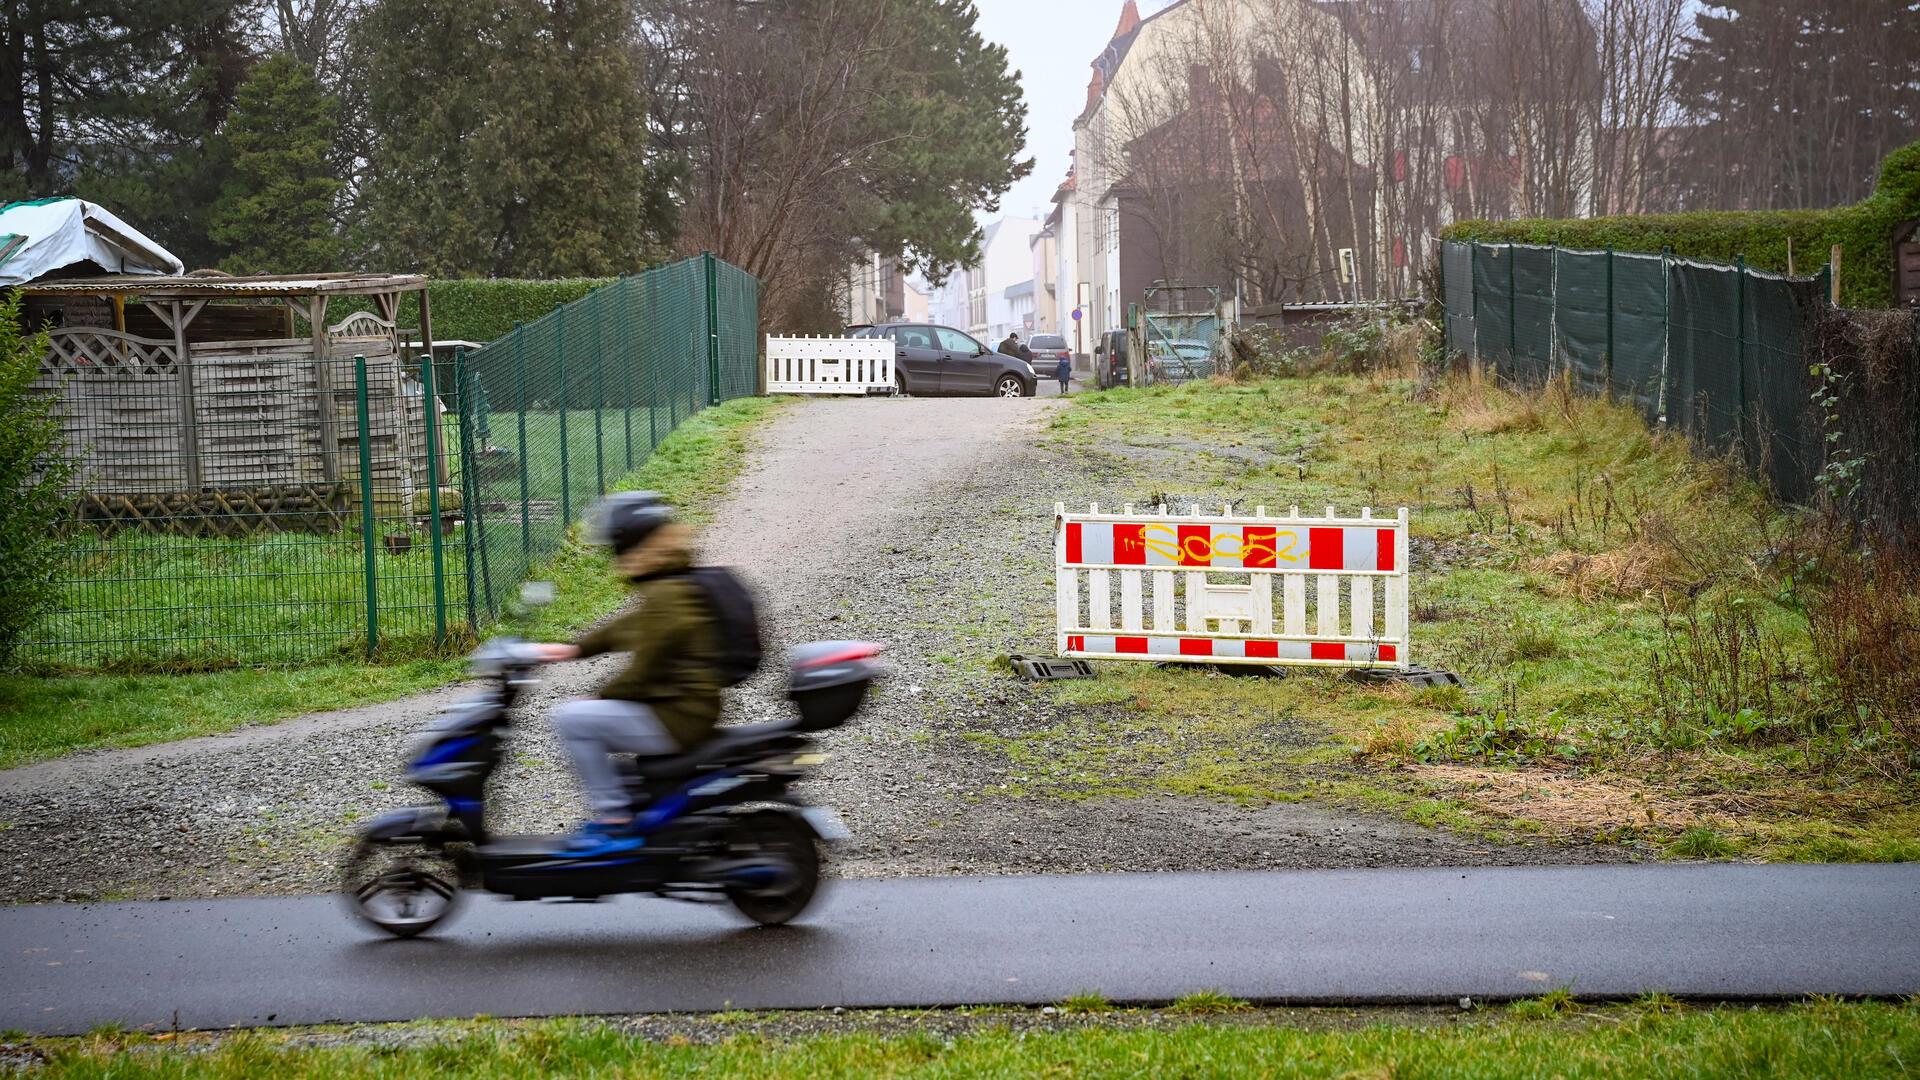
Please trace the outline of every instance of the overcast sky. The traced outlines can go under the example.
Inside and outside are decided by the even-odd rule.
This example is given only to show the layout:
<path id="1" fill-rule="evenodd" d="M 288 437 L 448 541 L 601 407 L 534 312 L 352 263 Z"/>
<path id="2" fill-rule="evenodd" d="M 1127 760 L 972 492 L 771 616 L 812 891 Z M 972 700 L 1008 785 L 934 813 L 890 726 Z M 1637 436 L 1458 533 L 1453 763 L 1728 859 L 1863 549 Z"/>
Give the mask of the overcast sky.
<path id="1" fill-rule="evenodd" d="M 1044 218 L 1051 208 L 1050 198 L 1065 174 L 1072 145 L 1071 123 L 1084 106 L 1091 62 L 1108 41 L 1118 21 L 1124 0 L 975 0 L 979 12 L 978 29 L 985 39 L 1008 46 L 1011 64 L 1020 74 L 1028 110 L 1028 140 L 1024 155 L 1035 158 L 1035 170 L 1002 197 L 1000 212 L 976 215 L 982 224 L 1011 214 Z M 1166 6 L 1172 0 L 1137 0 L 1143 17 Z"/>

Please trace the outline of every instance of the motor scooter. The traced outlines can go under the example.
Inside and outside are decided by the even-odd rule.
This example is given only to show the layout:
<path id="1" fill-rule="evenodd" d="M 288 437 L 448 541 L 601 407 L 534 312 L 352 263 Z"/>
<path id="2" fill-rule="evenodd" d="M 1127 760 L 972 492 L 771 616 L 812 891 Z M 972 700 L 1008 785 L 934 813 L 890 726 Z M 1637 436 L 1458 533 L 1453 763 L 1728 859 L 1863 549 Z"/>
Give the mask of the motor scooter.
<path id="1" fill-rule="evenodd" d="M 487 782 L 502 761 L 515 705 L 537 678 L 539 647 L 511 637 L 487 641 L 471 657 L 471 670 L 489 680 L 488 693 L 449 707 L 418 743 L 404 779 L 439 796 L 442 803 L 382 813 L 363 828 L 345 860 L 342 889 L 351 912 L 398 938 L 417 935 L 441 923 L 458 908 L 466 891 L 487 890 L 514 900 L 595 900 L 618 893 L 643 893 L 692 902 L 728 902 L 748 919 L 767 926 L 787 922 L 803 912 L 819 890 L 823 845 L 849 835 L 830 809 L 805 805 L 789 788 L 826 757 L 815 750 L 813 734 L 843 725 L 856 714 L 879 670 L 879 644 L 853 641 L 813 642 L 791 650 L 788 694 L 796 715 L 777 722 L 722 727 L 714 739 L 684 756 L 623 765 L 635 801 L 638 847 L 609 853 L 576 848 L 568 836 L 493 836 L 486 823 Z"/>

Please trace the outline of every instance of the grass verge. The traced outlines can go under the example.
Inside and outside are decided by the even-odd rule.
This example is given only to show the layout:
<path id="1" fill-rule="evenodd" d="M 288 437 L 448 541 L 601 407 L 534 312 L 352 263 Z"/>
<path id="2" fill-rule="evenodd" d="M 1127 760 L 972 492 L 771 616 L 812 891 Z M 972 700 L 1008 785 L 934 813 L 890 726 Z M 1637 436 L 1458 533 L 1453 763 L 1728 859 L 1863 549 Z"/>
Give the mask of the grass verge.
<path id="1" fill-rule="evenodd" d="M 428 657 L 385 663 L 334 663 L 309 667 L 249 669 L 178 675 L 90 675 L 56 676 L 0 675 L 0 768 L 9 768 L 81 750 L 137 746 L 220 732 L 298 715 L 390 700 L 451 681 L 464 667 L 459 659 Z M 698 524 L 747 462 L 747 446 L 756 423 L 781 405 L 776 399 L 749 398 L 705 410 L 684 421 L 639 468 L 612 486 L 658 490 L 686 509 L 689 518 Z M 537 637 L 564 638 L 615 610 L 627 591 L 598 553 L 571 543 L 561 554 L 536 571 L 558 585 L 558 602 L 541 612 L 525 632 Z"/>
<path id="2" fill-rule="evenodd" d="M 1266 681 L 1126 664 L 1102 664 L 1098 682 L 1044 685 L 1061 714 L 1047 729 L 973 737 L 1003 747 L 1015 781 L 1034 793 L 1075 796 L 1175 793 L 1247 802 L 1327 796 L 1491 836 L 1628 844 L 1665 857 L 1840 861 L 1920 859 L 1920 762 L 1913 717 L 1850 697 L 1809 627 L 1823 587 L 1812 572 L 1847 556 L 1797 512 L 1778 508 L 1727 462 L 1700 459 L 1682 439 L 1648 431 L 1635 411 L 1560 391 L 1513 394 L 1458 378 L 1436 384 L 1380 375 L 1318 375 L 1236 384 L 1202 384 L 1082 395 L 1056 416 L 1052 440 L 1074 455 L 1105 459 L 1119 482 L 1102 501 L 1309 508 L 1413 509 L 1413 659 L 1462 673 L 1466 690 L 1365 689 L 1327 674 Z M 1886 578 L 1858 588 L 1859 607 L 1889 626 L 1901 619 Z"/>
<path id="3" fill-rule="evenodd" d="M 1692 1008 L 1640 1003 L 1585 1009 L 1574 1006 L 1504 1010 L 1434 1023 L 1370 1022 L 1362 1010 L 1348 1027 L 1277 1024 L 1259 1016 L 1242 1023 L 1186 1023 L 1117 1014 L 1060 1018 L 1055 1029 L 986 1025 L 948 1038 L 936 1029 L 892 1034 L 858 1030 L 785 1039 L 729 1032 L 730 1023 L 652 1039 L 624 1032 L 619 1023 L 581 1020 L 408 1025 L 384 1041 L 377 1029 L 360 1029 L 346 1045 L 317 1045 L 312 1033 L 270 1032 L 233 1036 L 101 1034 L 28 1044 L 47 1077 L 201 1077 L 656 1076 L 1114 1076 L 1489 1077 L 1905 1077 L 1920 1054 L 1920 1018 L 1912 1004 L 1814 1002 L 1786 1008 Z"/>

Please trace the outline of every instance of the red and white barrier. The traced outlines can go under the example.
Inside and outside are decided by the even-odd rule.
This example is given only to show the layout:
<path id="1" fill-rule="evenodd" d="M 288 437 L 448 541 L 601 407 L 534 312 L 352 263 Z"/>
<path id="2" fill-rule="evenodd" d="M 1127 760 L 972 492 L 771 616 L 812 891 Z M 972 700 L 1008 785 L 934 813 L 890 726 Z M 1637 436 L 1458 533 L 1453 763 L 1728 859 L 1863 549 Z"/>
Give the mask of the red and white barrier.
<path id="1" fill-rule="evenodd" d="M 895 386 L 894 373 L 895 343 L 883 338 L 805 337 L 768 335 L 766 342 L 766 393 L 835 394 L 891 393 Z"/>
<path id="2" fill-rule="evenodd" d="M 1203 516 L 1197 506 L 1184 516 L 1159 506 L 1153 513 L 1102 513 L 1096 505 L 1081 515 L 1056 504 L 1056 651 L 1062 657 L 1399 669 L 1408 667 L 1408 511 L 1402 507 L 1394 519 L 1375 519 L 1368 508 L 1357 518 L 1338 518 L 1330 506 L 1325 517 L 1271 516 L 1260 506 L 1252 516 Z"/>

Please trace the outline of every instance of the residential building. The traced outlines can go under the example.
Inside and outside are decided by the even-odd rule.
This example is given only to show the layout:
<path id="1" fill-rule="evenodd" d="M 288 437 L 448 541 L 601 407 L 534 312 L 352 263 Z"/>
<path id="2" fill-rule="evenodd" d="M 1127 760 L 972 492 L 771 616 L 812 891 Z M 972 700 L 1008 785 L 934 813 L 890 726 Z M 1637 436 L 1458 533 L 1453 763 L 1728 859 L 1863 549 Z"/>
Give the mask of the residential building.
<path id="1" fill-rule="evenodd" d="M 898 259 L 869 252 L 849 268 L 843 313 L 846 324 L 869 324 L 906 318 L 906 281 Z"/>
<path id="2" fill-rule="evenodd" d="M 953 272 L 941 284 L 928 286 L 928 322 L 963 329 L 969 324 L 967 274 L 963 270 Z"/>
<path id="3" fill-rule="evenodd" d="M 906 321 L 924 323 L 930 321 L 930 291 L 924 283 L 909 279 L 903 283 L 903 314 L 899 317 Z"/>
<path id="4" fill-rule="evenodd" d="M 1024 313 L 1016 319 L 1014 311 L 1015 296 L 1008 294 L 1012 287 L 1034 280 L 1032 240 L 1042 227 L 1040 222 L 1032 218 L 1008 216 L 985 227 L 981 245 L 982 259 L 949 278 L 960 282 L 959 319 L 937 320 L 964 330 L 983 341 L 997 342 L 1010 331 L 1027 332 Z"/>
<path id="5" fill-rule="evenodd" d="M 1146 18 L 1127 0 L 1109 43 L 1093 61 L 1085 108 L 1074 124 L 1074 165 L 1055 199 L 1060 211 L 1057 279 L 1074 278 L 1086 345 L 1124 323 L 1125 313 L 1156 282 L 1215 287 L 1237 302 L 1350 300 L 1410 294 L 1440 226 L 1463 217 L 1580 213 L 1590 194 L 1580 184 L 1594 141 L 1581 127 L 1601 112 L 1590 96 L 1591 29 L 1575 0 L 1542 0 L 1541 21 L 1530 30 L 1553 39 L 1543 60 L 1507 41 L 1491 0 L 1180 0 Z M 1514 147 L 1558 148 L 1527 157 Z"/>
<path id="6" fill-rule="evenodd" d="M 1003 294 L 1006 304 L 1009 330 L 1020 333 L 1024 339 L 1029 337 L 1036 331 L 1037 313 L 1036 280 L 1030 278 L 1005 289 Z"/>
<path id="7" fill-rule="evenodd" d="M 1066 336 L 1071 347 L 1083 359 L 1090 354 L 1093 342 L 1087 309 L 1091 305 L 1083 294 L 1083 278 L 1079 256 L 1079 222 L 1078 203 L 1075 198 L 1076 168 L 1070 165 L 1068 174 L 1052 197 L 1054 209 L 1047 220 L 1056 237 L 1054 278 L 1059 332 Z M 1083 316 L 1077 320 L 1073 317 L 1076 310 Z"/>
<path id="8" fill-rule="evenodd" d="M 1059 214 L 1057 206 L 1030 241 L 1033 300 L 1029 332 L 1059 333 L 1061 325 L 1057 294 L 1058 233 L 1056 227 Z"/>

